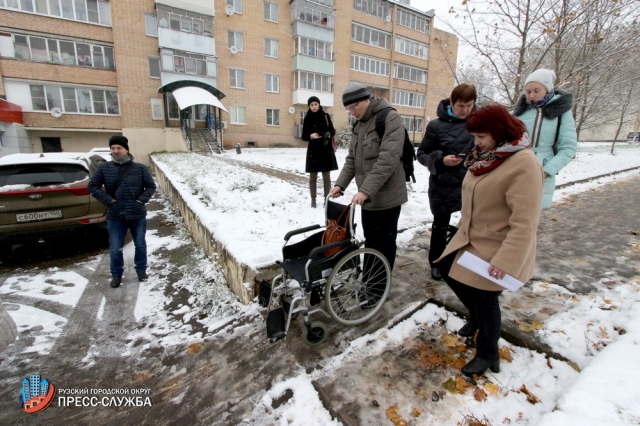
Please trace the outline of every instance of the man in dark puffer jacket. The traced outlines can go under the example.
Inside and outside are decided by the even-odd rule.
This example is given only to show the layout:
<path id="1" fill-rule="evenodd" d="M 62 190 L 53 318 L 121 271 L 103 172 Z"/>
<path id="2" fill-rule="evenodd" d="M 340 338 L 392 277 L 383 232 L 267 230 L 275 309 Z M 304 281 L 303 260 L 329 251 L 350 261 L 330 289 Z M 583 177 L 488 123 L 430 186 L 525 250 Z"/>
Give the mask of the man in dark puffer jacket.
<path id="1" fill-rule="evenodd" d="M 461 185 L 466 173 L 464 165 L 464 158 L 457 154 L 467 155 L 473 146 L 473 136 L 468 133 L 465 128 L 467 116 L 478 107 L 475 104 L 477 98 L 476 89 L 472 84 L 464 83 L 453 89 L 450 99 L 445 99 L 441 101 L 437 109 L 438 119 L 431 121 L 428 125 L 422 142 L 417 153 L 417 160 L 430 171 L 430 175 L 428 193 L 431 211 L 434 217 L 432 227 L 428 259 L 430 264 L 432 277 L 437 280 L 441 280 L 441 275 L 433 262 L 440 257 L 446 246 L 446 238 L 452 213 L 461 210 Z"/>
<path id="2" fill-rule="evenodd" d="M 146 231 L 146 210 L 145 206 L 157 188 L 148 168 L 144 165 L 133 161 L 133 157 L 129 152 L 128 139 L 123 136 L 114 136 L 109 139 L 109 144 L 113 160 L 99 165 L 89 182 L 88 189 L 92 196 L 107 206 L 107 226 L 109 233 L 110 253 L 111 287 L 116 288 L 121 284 L 122 277 L 124 270 L 123 249 L 126 232 L 130 230 L 135 247 L 134 264 L 139 281 L 146 281 L 148 277 L 146 272 L 147 266 L 147 250 L 145 237 Z"/>

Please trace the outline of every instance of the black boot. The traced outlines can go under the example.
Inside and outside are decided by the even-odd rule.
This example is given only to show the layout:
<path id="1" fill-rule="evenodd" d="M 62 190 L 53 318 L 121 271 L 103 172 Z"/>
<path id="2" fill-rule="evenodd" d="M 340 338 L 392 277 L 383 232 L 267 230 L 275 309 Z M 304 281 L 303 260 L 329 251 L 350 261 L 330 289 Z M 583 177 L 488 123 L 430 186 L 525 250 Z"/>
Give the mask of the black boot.
<path id="1" fill-rule="evenodd" d="M 493 373 L 499 373 L 500 369 L 500 359 L 492 360 L 485 360 L 480 358 L 476 356 L 460 370 L 467 376 L 477 375 L 480 376 L 484 374 L 489 367 Z"/>
<path id="2" fill-rule="evenodd" d="M 431 274 L 432 278 L 438 281 L 442 280 L 442 277 L 437 267 L 432 267 L 431 270 Z"/>
<path id="3" fill-rule="evenodd" d="M 112 276 L 112 279 L 110 284 L 112 288 L 116 288 L 120 286 L 121 284 L 122 277 L 120 276 Z"/>
<path id="4" fill-rule="evenodd" d="M 140 283 L 141 282 L 147 281 L 148 277 L 147 273 L 143 271 L 144 272 L 137 272 L 137 275 Z"/>
<path id="5" fill-rule="evenodd" d="M 473 337 L 477 333 L 478 329 L 479 328 L 477 324 L 472 321 L 468 321 L 460 330 L 458 330 L 457 334 L 463 337 Z"/>

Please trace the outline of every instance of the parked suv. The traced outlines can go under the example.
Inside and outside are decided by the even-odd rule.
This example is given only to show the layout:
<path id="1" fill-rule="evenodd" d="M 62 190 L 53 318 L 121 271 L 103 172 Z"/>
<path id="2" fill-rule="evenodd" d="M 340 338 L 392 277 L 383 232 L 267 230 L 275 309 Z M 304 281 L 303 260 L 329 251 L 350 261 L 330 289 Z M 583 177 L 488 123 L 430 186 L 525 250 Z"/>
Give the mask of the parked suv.
<path id="1" fill-rule="evenodd" d="M 105 226 L 106 222 L 104 206 L 89 194 L 87 187 L 90 178 L 99 164 L 106 161 L 101 155 L 94 153 L 66 153 L 16 154 L 0 157 L 0 251 L 8 252 L 14 243 L 66 234 L 71 231 L 88 227 Z"/>
<path id="2" fill-rule="evenodd" d="M 629 132 L 627 136 L 627 142 L 631 143 L 634 142 L 639 142 L 640 140 L 640 131 L 636 131 L 634 132 Z"/>

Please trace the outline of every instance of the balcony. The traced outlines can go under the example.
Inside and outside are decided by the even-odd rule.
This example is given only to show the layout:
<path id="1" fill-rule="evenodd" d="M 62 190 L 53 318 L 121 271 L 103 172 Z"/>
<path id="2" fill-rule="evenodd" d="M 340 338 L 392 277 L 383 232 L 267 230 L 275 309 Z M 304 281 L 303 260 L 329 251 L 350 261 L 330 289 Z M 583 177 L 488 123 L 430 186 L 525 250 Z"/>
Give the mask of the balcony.
<path id="1" fill-rule="evenodd" d="M 314 96 L 319 97 L 320 103 L 323 107 L 334 107 L 334 94 L 332 93 L 316 91 L 308 89 L 298 89 L 293 91 L 293 95 L 292 100 L 293 104 L 300 105 L 307 105 L 307 101 L 309 97 Z"/>
<path id="2" fill-rule="evenodd" d="M 301 70 L 304 71 L 308 71 L 321 74 L 330 75 L 334 75 L 334 61 L 327 59 L 323 59 L 311 56 L 303 55 L 299 54 L 292 57 L 292 69 L 295 71 Z"/>
<path id="3" fill-rule="evenodd" d="M 160 48 L 166 48 L 205 55 L 215 56 L 215 39 L 211 37 L 190 33 L 172 30 L 172 29 L 158 27 L 158 43 Z"/>

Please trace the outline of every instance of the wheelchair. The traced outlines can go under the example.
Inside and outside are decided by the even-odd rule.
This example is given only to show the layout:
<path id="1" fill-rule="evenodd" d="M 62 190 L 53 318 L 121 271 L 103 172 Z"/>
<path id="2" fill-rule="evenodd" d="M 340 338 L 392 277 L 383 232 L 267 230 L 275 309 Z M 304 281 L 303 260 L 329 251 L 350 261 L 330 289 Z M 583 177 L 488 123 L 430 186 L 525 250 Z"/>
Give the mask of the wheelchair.
<path id="1" fill-rule="evenodd" d="M 282 261 L 277 261 L 282 271 L 271 282 L 262 280 L 258 298 L 261 305 L 268 308 L 266 322 L 268 340 L 273 343 L 286 337 L 291 323 L 301 314 L 304 326 L 301 336 L 307 345 L 319 345 L 327 335 L 327 325 L 319 320 L 312 321 L 311 316 L 320 313 L 342 325 L 353 326 L 362 324 L 374 317 L 379 311 L 387 298 L 391 282 L 391 268 L 385 256 L 379 251 L 364 247 L 364 242 L 358 243 L 355 237 L 354 208 L 353 204 L 346 206 L 330 200 L 329 195 L 325 201 L 325 226 L 318 224 L 294 230 L 286 233 L 282 250 Z M 346 207 L 349 211 L 348 224 L 340 224 L 347 228 L 347 239 L 323 245 L 322 237 L 329 220 L 337 220 Z M 289 243 L 292 236 L 317 231 L 296 243 Z M 334 248 L 339 250 L 327 256 L 326 251 Z"/>

